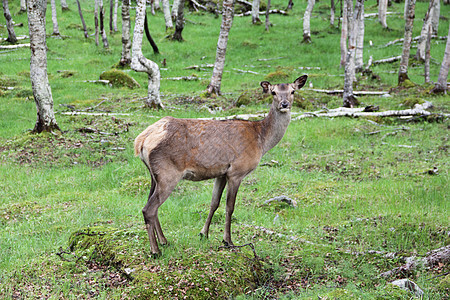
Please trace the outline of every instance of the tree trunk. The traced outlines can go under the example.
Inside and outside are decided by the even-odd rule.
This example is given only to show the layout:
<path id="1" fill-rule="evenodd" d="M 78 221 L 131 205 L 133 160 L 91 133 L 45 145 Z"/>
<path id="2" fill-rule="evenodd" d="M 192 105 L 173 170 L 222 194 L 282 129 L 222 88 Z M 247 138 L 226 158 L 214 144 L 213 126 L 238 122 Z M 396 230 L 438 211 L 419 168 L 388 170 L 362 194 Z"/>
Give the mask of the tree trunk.
<path id="1" fill-rule="evenodd" d="M 440 14 L 440 0 L 435 0 L 434 3 L 433 7 L 431 11 L 431 19 L 432 31 L 432 35 L 436 35 L 438 34 L 438 30 Z"/>
<path id="2" fill-rule="evenodd" d="M 294 4 L 293 1 L 294 0 L 289 0 L 288 5 L 286 9 L 287 10 L 291 10 L 292 9 Z"/>
<path id="3" fill-rule="evenodd" d="M 115 0 L 114 4 L 113 21 L 113 28 L 114 32 L 118 32 L 117 18 L 118 10 L 118 0 Z"/>
<path id="4" fill-rule="evenodd" d="M 95 40 L 97 47 L 99 44 L 99 23 L 98 12 L 99 0 L 94 0 L 95 4 L 94 13 L 94 17 L 95 35 Z"/>
<path id="5" fill-rule="evenodd" d="M 101 35 L 104 48 L 108 49 L 109 47 L 108 41 L 107 39 L 106 32 L 104 28 L 104 15 L 103 0 L 99 0 L 100 19 L 100 35 Z"/>
<path id="6" fill-rule="evenodd" d="M 347 51 L 347 46 L 348 28 L 347 7 L 347 1 L 343 0 L 341 0 L 342 10 L 341 8 L 342 18 L 342 22 L 341 37 L 340 42 L 341 54 L 340 67 L 344 67 L 346 63 Z"/>
<path id="7" fill-rule="evenodd" d="M 223 0 L 222 16 L 222 20 L 220 32 L 217 45 L 216 58 L 215 62 L 212 76 L 211 81 L 207 88 L 207 92 L 210 94 L 220 95 L 220 89 L 223 72 L 224 68 L 225 58 L 229 33 L 232 25 L 233 17 L 234 4 L 234 0 Z"/>
<path id="8" fill-rule="evenodd" d="M 4 16 L 6 20 L 6 25 L 8 33 L 8 37 L 7 40 L 8 42 L 13 44 L 17 43 L 17 38 L 13 27 L 13 23 L 11 15 L 9 9 L 8 0 L 3 0 L 2 2 L 3 6 Z"/>
<path id="9" fill-rule="evenodd" d="M 174 28 L 173 27 L 173 25 L 170 12 L 169 0 L 162 0 L 163 11 L 165 20 L 166 30 Z"/>
<path id="10" fill-rule="evenodd" d="M 383 28 L 387 29 L 388 28 L 386 20 L 386 15 L 388 3 L 388 0 L 379 0 L 378 13 L 378 19 L 381 24 Z M 408 0 L 404 0 L 406 1 Z"/>
<path id="11" fill-rule="evenodd" d="M 315 5 L 315 0 L 308 0 L 307 8 L 306 9 L 304 14 L 303 23 L 303 43 L 311 43 L 310 23 L 310 20 L 314 5 Z"/>
<path id="12" fill-rule="evenodd" d="M 172 36 L 172 40 L 181 41 L 179 42 L 183 41 L 182 34 L 182 30 L 183 32 L 185 22 L 184 17 L 184 10 L 185 0 L 177 0 L 178 2 L 178 6 L 177 10 L 176 10 L 178 14 L 176 20 L 175 32 L 174 33 Z"/>
<path id="13" fill-rule="evenodd" d="M 271 0 L 267 0 L 268 2 L 267 1 L 267 6 L 265 16 L 265 30 L 268 32 L 270 28 L 271 25 L 269 17 L 270 16 L 269 11 L 270 13 Z"/>
<path id="14" fill-rule="evenodd" d="M 131 62 L 131 56 L 130 52 L 131 48 L 130 33 L 131 26 L 130 17 L 130 0 L 123 0 L 122 9 L 122 53 L 121 58 L 119 64 L 122 66 L 128 66 Z"/>
<path id="15" fill-rule="evenodd" d="M 259 17 L 260 0 L 253 0 L 252 5 L 252 13 L 251 11 L 252 19 L 252 24 L 260 24 L 262 23 Z"/>
<path id="16" fill-rule="evenodd" d="M 149 42 L 153 50 L 154 54 L 159 54 L 159 50 L 150 33 L 148 25 L 148 19 L 147 14 L 145 14 L 144 27 L 144 29 L 147 39 Z"/>
<path id="17" fill-rule="evenodd" d="M 148 97 L 146 101 L 146 105 L 152 108 L 163 108 L 163 106 L 160 97 L 160 71 L 158 65 L 154 62 L 144 57 L 142 51 L 142 43 L 146 10 L 146 0 L 137 0 L 136 15 L 132 47 L 132 55 L 131 68 L 138 72 L 144 72 L 148 73 Z"/>
<path id="18" fill-rule="evenodd" d="M 447 93 L 447 81 L 450 65 L 450 27 L 449 25 L 449 30 L 447 38 L 446 46 L 444 55 L 442 63 L 439 74 L 438 80 L 435 85 L 435 86 L 432 91 L 434 93 Z"/>
<path id="19" fill-rule="evenodd" d="M 334 0 L 331 0 L 330 17 L 330 25 L 333 26 L 334 26 L 335 14 L 335 4 Z"/>
<path id="20" fill-rule="evenodd" d="M 26 0 L 20 0 L 20 9 L 19 13 L 23 13 L 27 11 L 27 9 Z"/>
<path id="21" fill-rule="evenodd" d="M 109 4 L 110 11 L 109 9 L 110 15 L 109 22 L 110 34 L 114 33 L 113 32 L 113 20 L 114 16 L 113 18 L 114 12 L 114 0 L 110 0 L 110 6 Z"/>
<path id="22" fill-rule="evenodd" d="M 364 14 L 364 2 L 362 2 L 361 5 L 360 12 L 358 15 L 355 26 L 356 26 L 356 33 L 357 39 L 356 43 L 355 62 L 355 66 L 357 71 L 362 71 L 364 67 L 363 56 L 364 40 L 365 26 L 364 21 L 365 23 Z"/>
<path id="23" fill-rule="evenodd" d="M 425 61 L 425 51 L 428 34 L 431 24 L 431 11 L 434 5 L 434 2 L 439 0 L 430 0 L 429 7 L 425 15 L 421 32 L 419 40 L 417 45 L 417 49 L 415 57 L 415 59 L 421 61 Z"/>
<path id="24" fill-rule="evenodd" d="M 83 28 L 84 32 L 85 39 L 89 37 L 86 25 L 82 12 L 81 6 L 79 0 L 76 0 L 77 2 L 78 9 L 79 13 Z"/>
<path id="25" fill-rule="evenodd" d="M 408 0 L 407 11 L 407 17 L 405 21 L 405 31 L 404 38 L 402 55 L 399 69 L 398 78 L 398 85 L 401 85 L 405 80 L 409 80 L 407 73 L 408 69 L 409 57 L 411 45 L 413 25 L 415 9 L 415 4 L 416 0 Z"/>
<path id="26" fill-rule="evenodd" d="M 53 100 L 50 86 L 48 81 L 47 66 L 45 21 L 45 17 L 47 4 L 46 0 L 28 0 L 28 16 L 30 43 L 31 54 L 30 61 L 30 78 L 31 80 L 33 93 L 37 109 L 37 120 L 33 131 L 38 133 L 46 131 L 60 130 L 57 124 L 53 110 Z"/>
<path id="27" fill-rule="evenodd" d="M 429 27 L 427 31 L 427 36 L 425 50 L 425 56 L 424 69 L 425 83 L 429 83 L 430 81 L 430 61 L 431 57 L 430 53 L 431 33 L 432 29 L 431 28 L 431 24 L 429 24 Z"/>
<path id="28" fill-rule="evenodd" d="M 174 0 L 173 3 L 171 15 L 172 20 L 175 21 L 176 21 L 178 14 L 178 12 L 180 0 Z"/>
<path id="29" fill-rule="evenodd" d="M 68 11 L 70 10 L 67 4 L 66 0 L 61 0 L 60 2 L 62 11 Z"/>
<path id="30" fill-rule="evenodd" d="M 56 6 L 56 2 L 55 0 L 51 0 L 51 11 L 52 17 L 53 31 L 52 35 L 56 36 L 60 36 L 59 28 L 57 18 Z"/>

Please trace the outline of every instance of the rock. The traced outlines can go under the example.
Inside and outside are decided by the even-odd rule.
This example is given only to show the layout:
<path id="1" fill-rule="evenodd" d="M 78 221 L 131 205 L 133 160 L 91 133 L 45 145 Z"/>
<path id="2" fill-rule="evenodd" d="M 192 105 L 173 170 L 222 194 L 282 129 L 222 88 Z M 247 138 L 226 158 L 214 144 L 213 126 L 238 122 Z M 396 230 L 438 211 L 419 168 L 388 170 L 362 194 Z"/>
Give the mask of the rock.
<path id="1" fill-rule="evenodd" d="M 411 292 L 417 297 L 422 297 L 424 293 L 417 284 L 412 281 L 408 279 L 400 279 L 392 282 L 390 284 L 397 286 L 404 290 Z"/>
<path id="2" fill-rule="evenodd" d="M 297 202 L 294 200 L 286 196 L 282 195 L 283 196 L 278 196 L 265 201 L 264 204 L 269 204 L 273 202 L 284 203 L 292 207 L 296 208 L 297 206 Z"/>
<path id="3" fill-rule="evenodd" d="M 133 78 L 127 74 L 121 71 L 116 69 L 112 69 L 104 72 L 100 75 L 100 80 L 108 80 L 110 84 L 114 87 L 127 87 L 131 89 L 140 87 L 139 83 Z"/>

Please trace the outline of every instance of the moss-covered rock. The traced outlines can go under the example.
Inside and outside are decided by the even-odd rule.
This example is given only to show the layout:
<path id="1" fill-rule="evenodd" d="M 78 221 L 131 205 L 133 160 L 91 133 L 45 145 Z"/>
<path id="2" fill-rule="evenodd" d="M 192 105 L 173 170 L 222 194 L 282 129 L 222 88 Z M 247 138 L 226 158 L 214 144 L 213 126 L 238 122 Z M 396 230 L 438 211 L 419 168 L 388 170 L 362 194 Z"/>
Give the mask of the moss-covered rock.
<path id="1" fill-rule="evenodd" d="M 289 80 L 293 72 L 293 68 L 291 67 L 277 67 L 276 71 L 270 73 L 266 75 L 265 79 L 273 84 L 280 83 L 287 83 Z"/>
<path id="2" fill-rule="evenodd" d="M 116 69 L 112 69 L 104 72 L 100 75 L 100 79 L 103 80 L 107 80 L 111 83 L 113 87 L 127 87 L 131 89 L 140 87 L 139 83 L 133 78 L 124 72 Z"/>
<path id="3" fill-rule="evenodd" d="M 425 102 L 424 100 L 419 98 L 413 97 L 409 98 L 405 98 L 401 103 L 401 105 L 406 106 L 404 107 L 412 108 L 417 104 L 421 104 Z"/>

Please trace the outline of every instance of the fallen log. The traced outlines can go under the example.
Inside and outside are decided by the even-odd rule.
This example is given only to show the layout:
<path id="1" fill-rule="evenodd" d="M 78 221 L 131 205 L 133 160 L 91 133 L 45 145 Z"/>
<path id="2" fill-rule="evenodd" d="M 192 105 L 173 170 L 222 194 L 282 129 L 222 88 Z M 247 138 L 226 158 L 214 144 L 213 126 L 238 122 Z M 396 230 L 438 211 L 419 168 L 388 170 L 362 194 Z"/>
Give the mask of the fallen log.
<path id="1" fill-rule="evenodd" d="M 0 45 L 0 49 L 15 49 L 27 47 L 30 47 L 30 43 L 26 43 L 26 44 L 8 45 Z"/>
<path id="2" fill-rule="evenodd" d="M 273 9 L 268 11 L 269 14 L 276 14 L 287 15 L 287 13 L 286 11 L 277 9 Z M 235 14 L 235 16 L 240 17 L 246 16 L 250 16 L 251 15 L 251 11 L 247 11 L 247 12 L 240 14 Z M 258 11 L 259 15 L 265 15 L 266 13 L 266 11 Z"/>
<path id="3" fill-rule="evenodd" d="M 372 62 L 373 65 L 385 63 L 390 63 L 401 60 L 401 56 L 397 56 L 388 58 L 384 59 L 378 60 Z"/>
<path id="4" fill-rule="evenodd" d="M 381 91 L 354 91 L 353 94 L 356 95 L 360 96 L 365 95 L 384 95 L 389 94 L 389 92 Z M 331 95 L 339 94 L 343 94 L 343 90 L 333 90 L 315 89 L 305 89 L 308 90 L 316 92 L 325 93 Z"/>

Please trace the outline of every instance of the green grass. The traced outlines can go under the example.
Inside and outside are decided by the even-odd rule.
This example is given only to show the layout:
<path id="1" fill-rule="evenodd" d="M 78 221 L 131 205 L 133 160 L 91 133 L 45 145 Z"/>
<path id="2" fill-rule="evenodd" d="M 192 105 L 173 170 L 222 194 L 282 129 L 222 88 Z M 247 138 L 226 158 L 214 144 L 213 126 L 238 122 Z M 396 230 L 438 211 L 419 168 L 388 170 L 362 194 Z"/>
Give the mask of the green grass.
<path id="1" fill-rule="evenodd" d="M 263 26 L 251 26 L 249 17 L 234 17 L 222 85 L 223 96 L 213 99 L 201 98 L 213 70 L 185 70 L 189 66 L 214 62 L 220 19 L 205 13 L 188 13 L 183 43 L 167 41 L 162 12 L 150 17 L 150 29 L 162 53 L 155 56 L 144 42 L 144 55 L 159 63 L 165 58 L 168 66 L 160 71 L 162 78 L 195 75 L 203 79 L 193 82 L 161 80 L 161 92 L 166 111 L 152 111 L 144 108 L 142 99 L 147 93 L 147 74 L 124 70 L 141 84 L 140 89 L 114 88 L 83 82 L 96 79 L 120 60 L 121 34 L 108 35 L 110 51 L 94 44 L 93 36 L 86 40 L 76 25 L 80 23 L 75 3 L 69 3 L 72 11 L 58 14 L 62 39 L 48 37 L 48 69 L 58 123 L 63 134 L 30 135 L 36 118 L 29 77 L 29 49 L 0 53 L 0 85 L 15 88 L 0 90 L 0 267 L 0 298 L 65 298 L 94 297 L 102 299 L 121 298 L 255 298 L 316 299 L 320 297 L 332 299 L 408 299 L 412 296 L 392 288 L 379 274 L 402 264 L 401 256 L 423 256 L 429 251 L 449 244 L 449 200 L 448 119 L 418 119 L 413 122 L 394 118 L 374 118 L 382 127 L 362 118 L 306 119 L 292 122 L 283 140 L 263 158 L 259 167 L 244 180 L 239 191 L 232 227 L 233 241 L 239 245 L 253 243 L 258 260 L 248 246 L 233 251 L 220 249 L 225 216 L 223 202 L 214 216 L 209 240 L 200 240 L 198 235 L 208 214 L 213 182 L 181 182 L 158 212 L 170 245 L 162 247 L 163 256 L 156 260 L 151 257 L 141 211 L 147 200 L 150 180 L 144 165 L 133 154 L 133 139 L 149 124 L 166 115 L 190 118 L 266 112 L 269 108 L 260 95 L 259 82 L 268 78 L 269 74 L 281 70 L 292 80 L 307 72 L 315 88 L 343 88 L 343 69 L 339 68 L 339 30 L 328 26 L 329 3 L 317 3 L 311 21 L 313 44 L 301 44 L 301 20 L 307 3 L 301 1 L 288 16 L 270 15 L 274 26 L 266 33 Z M 391 97 L 360 97 L 361 103 L 381 106 L 380 110 L 403 109 L 409 104 L 426 100 L 435 104 L 434 112 L 449 112 L 449 96 L 429 96 L 423 84 L 423 65 L 415 63 L 409 69 L 410 78 L 419 86 L 411 89 L 393 89 Z M 375 18 L 366 19 L 365 62 L 371 54 L 375 60 L 401 54 L 401 44 L 382 48 L 385 43 L 403 36 L 402 3 L 393 2 L 389 10 L 399 14 L 388 15 L 389 30 L 382 30 Z M 449 297 L 448 277 L 434 277 L 450 271 L 447 264 L 402 275 L 416 281 L 425 292 L 425 299 L 444 299 Z M 398 64 L 385 64 L 372 67 L 381 80 L 360 78 L 355 89 L 388 90 L 396 86 Z M 297 93 L 307 105 L 307 109 L 295 107 L 294 112 L 340 107 L 342 98 L 314 93 L 306 89 Z M 436 81 L 446 42 L 439 40 L 432 43 L 431 79 Z M 265 200 L 283 194 L 297 201 L 298 208 L 264 204 Z M 14 21 L 24 23 L 25 27 L 15 27 L 17 36 L 27 34 L 26 15 L 18 15 L 17 3 L 10 3 Z M 418 1 L 413 36 L 418 35 L 428 3 Z M 94 116 L 61 114 L 72 110 L 67 105 L 79 110 L 119 113 L 115 115 Z M 447 35 L 449 6 L 442 4 L 439 36 Z M 91 33 L 93 26 L 93 4 L 82 0 L 83 11 Z M 233 105 L 242 93 L 248 93 L 253 102 L 241 108 Z M 367 254 L 371 250 L 397 253 L 397 257 L 388 259 L 378 254 Z M 377 12 L 376 1 L 367 1 L 365 13 Z M 272 7 L 285 9 L 286 2 L 275 1 Z M 78 249 L 72 243 L 75 236 L 84 241 Z M 50 10 L 47 14 L 47 32 L 51 32 Z M 240 73 L 234 69 L 251 70 L 259 74 Z M 221 108 L 214 116 L 207 109 Z M 0 26 L 0 36 L 5 37 L 6 29 Z M 321 68 L 301 71 L 300 67 L 317 67 Z M 87 228 L 98 235 L 85 235 Z"/>

